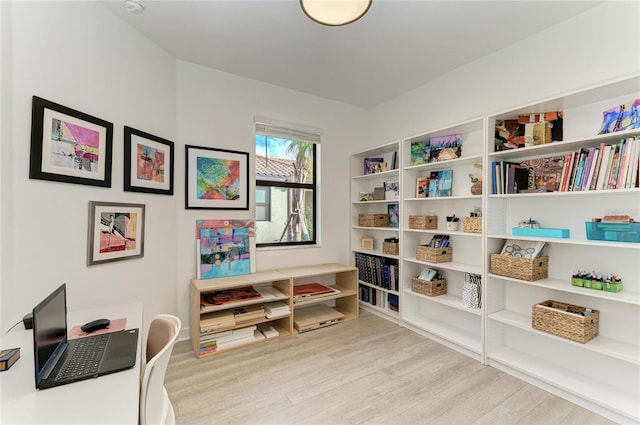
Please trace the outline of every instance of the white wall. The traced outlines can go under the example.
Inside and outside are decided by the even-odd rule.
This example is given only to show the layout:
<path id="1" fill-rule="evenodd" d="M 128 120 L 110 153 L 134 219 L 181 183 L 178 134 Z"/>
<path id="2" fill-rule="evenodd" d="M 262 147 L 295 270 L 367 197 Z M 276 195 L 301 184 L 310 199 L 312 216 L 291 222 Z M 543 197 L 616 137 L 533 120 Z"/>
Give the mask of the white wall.
<path id="1" fill-rule="evenodd" d="M 640 72 L 640 1 L 608 1 L 572 19 L 563 22 L 516 44 L 457 69 L 432 82 L 372 109 L 371 114 L 371 137 L 376 145 L 426 132 L 470 119 L 530 103 Z M 549 7 L 552 14 L 552 1 Z"/>
<path id="2" fill-rule="evenodd" d="M 17 321 L 45 296 L 63 282 L 68 284 L 68 308 L 76 309 L 98 304 L 144 301 L 145 319 L 160 311 L 176 312 L 176 197 L 123 192 L 123 126 L 127 125 L 171 140 L 175 139 L 175 60 L 132 29 L 97 2 L 2 2 L 2 203 L 2 245 L 1 302 L 2 332 Z M 28 179 L 31 119 L 31 99 L 33 94 L 114 123 L 112 185 L 111 189 Z M 86 267 L 88 204 L 89 200 L 140 203 L 147 204 L 144 258 Z"/>
<path id="3" fill-rule="evenodd" d="M 258 271 L 271 269 L 329 262 L 349 263 L 349 195 L 347 182 L 349 178 L 349 149 L 344 147 L 365 139 L 368 115 L 366 110 L 300 93 L 185 62 L 177 61 L 177 139 L 181 145 L 194 145 L 250 152 L 251 207 L 248 211 L 183 210 L 184 188 L 179 185 L 177 195 L 180 202 L 177 224 L 178 235 L 177 246 L 181 254 L 178 260 L 178 309 L 180 317 L 187 318 L 189 309 L 189 283 L 195 274 L 195 220 L 217 218 L 254 218 L 255 165 L 254 116 L 261 116 L 323 129 L 320 153 L 320 246 L 313 248 L 282 248 L 258 251 L 256 267 Z M 184 168 L 184 147 L 178 149 L 178 173 Z"/>
<path id="4" fill-rule="evenodd" d="M 189 144 L 253 152 L 253 115 L 257 115 L 323 128 L 321 182 L 321 248 L 274 250 L 258 252 L 257 270 L 330 261 L 349 262 L 349 205 L 348 186 L 349 153 L 445 125 L 639 71 L 638 2 L 608 3 L 493 55 L 466 66 L 394 100 L 368 111 L 175 60 L 96 2 L 1 2 L 0 118 L 1 154 L 0 186 L 2 190 L 0 263 L 1 329 L 5 330 L 59 283 L 69 284 L 69 308 L 140 300 L 144 301 L 146 320 L 159 311 L 176 313 L 188 324 L 188 283 L 195 274 L 195 220 L 199 218 L 252 217 L 253 211 L 184 210 L 184 145 Z M 28 179 L 28 166 L 32 95 L 37 95 L 114 123 L 113 184 L 109 189 Z M 145 258 L 86 267 L 87 202 L 91 200 L 144 203 L 147 207 Z M 123 126 L 128 125 L 176 142 L 175 191 L 174 197 L 123 192 Z"/>

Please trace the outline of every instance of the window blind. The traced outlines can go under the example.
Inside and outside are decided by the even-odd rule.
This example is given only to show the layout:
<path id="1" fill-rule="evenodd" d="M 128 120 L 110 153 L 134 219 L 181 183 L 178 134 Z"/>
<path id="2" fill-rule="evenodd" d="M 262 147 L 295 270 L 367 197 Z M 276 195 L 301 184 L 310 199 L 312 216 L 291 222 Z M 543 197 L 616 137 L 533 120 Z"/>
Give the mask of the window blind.
<path id="1" fill-rule="evenodd" d="M 320 143 L 321 140 L 322 130 L 318 128 L 285 122 L 262 117 L 254 117 L 256 133 L 268 136 L 281 138 L 291 140 L 297 140 L 315 143 Z"/>

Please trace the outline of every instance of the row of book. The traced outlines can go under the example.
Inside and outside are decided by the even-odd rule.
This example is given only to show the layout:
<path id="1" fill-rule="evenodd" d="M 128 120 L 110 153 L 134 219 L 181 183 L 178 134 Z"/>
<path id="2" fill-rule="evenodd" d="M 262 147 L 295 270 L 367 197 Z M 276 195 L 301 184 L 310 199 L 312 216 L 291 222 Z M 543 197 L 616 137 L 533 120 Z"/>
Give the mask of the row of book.
<path id="1" fill-rule="evenodd" d="M 266 318 L 272 319 L 289 315 L 290 311 L 288 304 L 279 301 L 262 304 L 258 304 L 234 308 L 226 310 L 201 314 L 200 319 L 200 332 L 201 336 L 240 326 Z"/>
<path id="2" fill-rule="evenodd" d="M 493 161 L 491 174 L 492 180 L 492 194 L 499 194 L 524 193 L 528 192 L 581 191 L 635 188 L 640 185 L 640 156 L 639 137 L 629 137 L 612 144 L 602 143 L 597 146 L 581 148 L 577 151 L 557 156 L 532 159 L 519 162 L 499 161 Z"/>
<path id="3" fill-rule="evenodd" d="M 390 290 L 398 290 L 399 272 L 397 259 L 376 256 L 360 253 L 355 253 L 355 264 L 358 269 L 358 280 L 366 282 L 379 287 Z"/>
<path id="4" fill-rule="evenodd" d="M 560 181 L 560 191 L 578 191 L 635 188 L 639 183 L 638 175 L 640 162 L 640 149 L 639 144 L 640 137 L 629 137 L 616 144 L 610 144 L 602 143 L 598 146 L 589 148 L 582 148 L 578 151 L 567 154 Z"/>
<path id="5" fill-rule="evenodd" d="M 270 327 L 263 330 L 259 330 L 256 325 L 243 328 L 213 333 L 205 335 L 201 335 L 199 348 L 201 354 L 206 354 L 243 345 L 268 338 L 272 338 L 280 334 L 275 328 Z"/>
<path id="6" fill-rule="evenodd" d="M 360 285 L 359 290 L 359 299 L 364 302 L 382 309 L 387 309 L 398 312 L 399 310 L 399 298 L 397 295 L 393 294 L 384 293 L 374 288 L 363 285 Z"/>

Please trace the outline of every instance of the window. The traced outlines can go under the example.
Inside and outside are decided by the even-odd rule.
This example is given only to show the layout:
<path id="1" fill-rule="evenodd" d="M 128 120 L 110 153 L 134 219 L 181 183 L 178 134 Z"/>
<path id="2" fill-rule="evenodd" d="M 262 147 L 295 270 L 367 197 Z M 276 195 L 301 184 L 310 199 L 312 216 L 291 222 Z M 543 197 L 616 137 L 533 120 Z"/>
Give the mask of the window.
<path id="1" fill-rule="evenodd" d="M 321 132 L 316 129 L 304 129 L 294 125 L 277 123 L 271 120 L 256 120 L 255 150 L 256 168 L 256 242 L 258 247 L 308 245 L 316 244 L 317 214 L 317 162 L 320 137 Z"/>

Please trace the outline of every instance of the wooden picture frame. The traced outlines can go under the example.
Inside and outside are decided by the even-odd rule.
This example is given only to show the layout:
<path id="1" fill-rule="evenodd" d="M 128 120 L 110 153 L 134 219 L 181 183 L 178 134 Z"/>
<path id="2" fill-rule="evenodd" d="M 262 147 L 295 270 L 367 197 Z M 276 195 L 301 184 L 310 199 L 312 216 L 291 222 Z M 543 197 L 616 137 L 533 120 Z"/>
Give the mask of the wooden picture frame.
<path id="1" fill-rule="evenodd" d="M 130 127 L 124 126 L 124 191 L 140 192 L 173 196 L 174 184 L 174 143 L 170 141 Z"/>
<path id="2" fill-rule="evenodd" d="M 145 204 L 138 204 L 89 201 L 87 266 L 128 259 L 143 258 L 144 252 Z"/>
<path id="3" fill-rule="evenodd" d="M 33 95 L 32 102 L 32 121 L 29 178 L 69 183 L 106 187 L 111 187 L 113 124 L 101 119 Z"/>
<path id="4" fill-rule="evenodd" d="M 249 210 L 249 176 L 248 169 L 249 153 L 236 151 L 187 145 L 185 155 L 186 166 L 185 171 L 185 209 L 208 209 Z"/>

